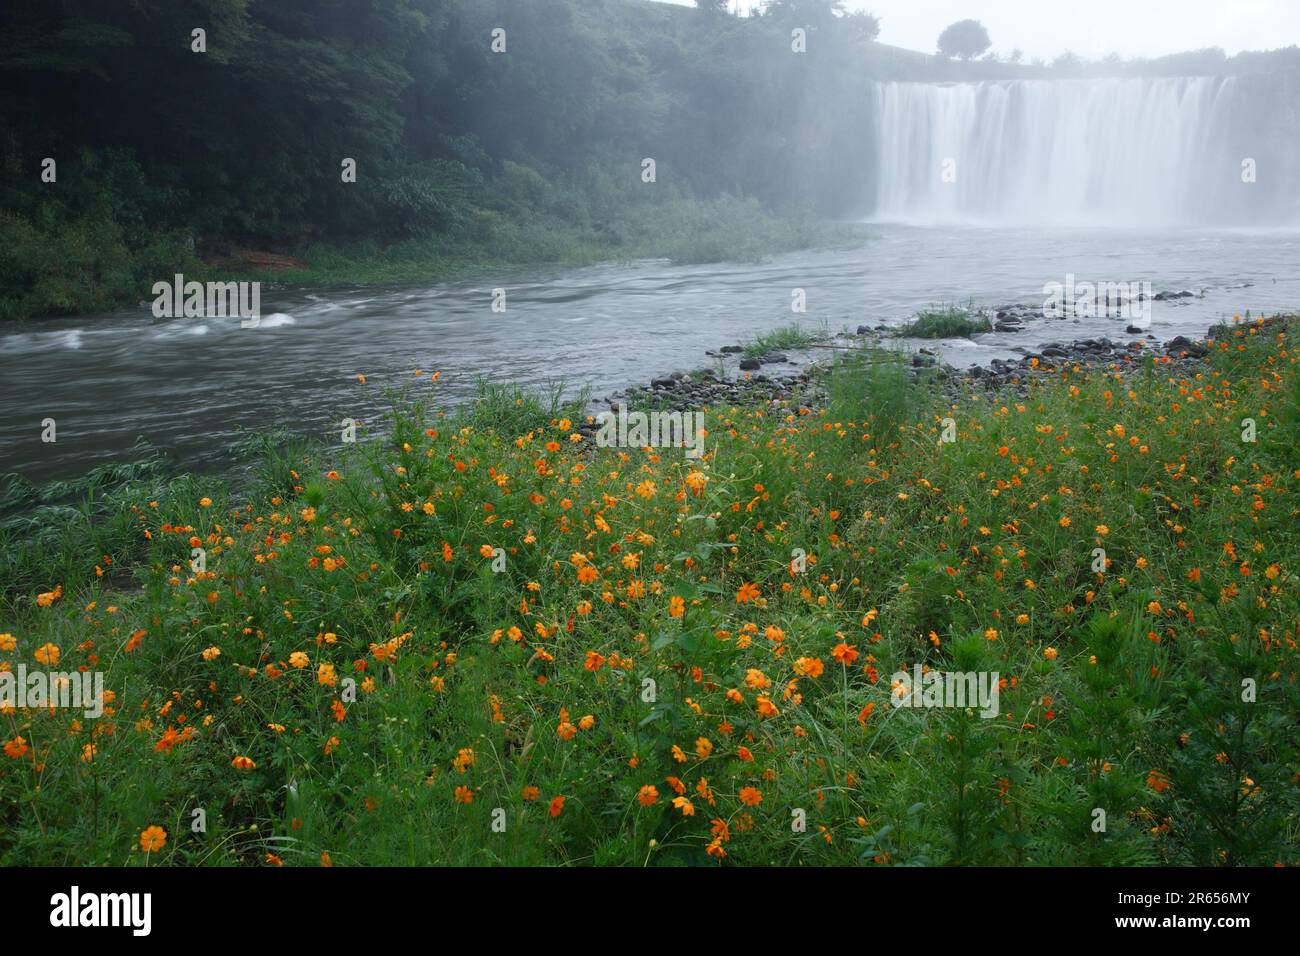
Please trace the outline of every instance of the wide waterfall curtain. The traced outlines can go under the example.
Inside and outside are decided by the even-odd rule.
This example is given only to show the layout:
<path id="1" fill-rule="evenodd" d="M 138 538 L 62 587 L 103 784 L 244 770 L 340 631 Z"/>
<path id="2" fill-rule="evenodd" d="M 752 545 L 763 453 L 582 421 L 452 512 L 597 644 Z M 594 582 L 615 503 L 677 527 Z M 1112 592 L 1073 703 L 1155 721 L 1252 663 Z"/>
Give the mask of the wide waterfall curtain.
<path id="1" fill-rule="evenodd" d="M 1266 124 L 1256 123 L 1258 96 L 1242 91 L 1234 77 L 1113 78 L 939 84 L 888 82 L 874 85 L 875 143 L 877 163 L 877 218 L 909 221 L 1151 226 L 1182 224 L 1294 224 L 1298 213 L 1293 156 L 1300 144 L 1273 142 Z"/>

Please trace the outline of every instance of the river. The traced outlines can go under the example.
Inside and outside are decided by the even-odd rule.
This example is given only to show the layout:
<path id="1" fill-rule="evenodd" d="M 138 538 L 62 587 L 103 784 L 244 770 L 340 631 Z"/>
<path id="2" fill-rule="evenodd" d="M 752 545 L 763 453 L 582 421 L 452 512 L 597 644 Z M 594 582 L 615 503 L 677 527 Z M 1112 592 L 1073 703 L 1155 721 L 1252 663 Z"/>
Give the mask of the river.
<path id="1" fill-rule="evenodd" d="M 1300 231 L 1290 230 L 940 227 L 872 222 L 860 247 L 782 255 L 760 264 L 674 265 L 658 261 L 537 270 L 436 285 L 345 290 L 263 289 L 260 327 L 242 329 L 238 318 L 155 319 L 148 305 L 105 314 L 0 325 L 0 472 L 15 472 L 35 481 L 77 475 L 98 464 L 129 459 L 136 439 L 145 439 L 187 470 L 220 471 L 230 463 L 229 445 L 244 430 L 284 429 L 323 436 L 345 417 L 374 420 L 383 388 L 413 381 L 412 369 L 441 370 L 440 395 L 450 403 L 472 393 L 477 376 L 532 386 L 564 379 L 570 386 L 589 385 L 597 398 L 672 372 L 712 365 L 705 352 L 793 322 L 836 330 L 903 322 L 919 309 L 942 301 L 1043 304 L 1046 282 L 1150 282 L 1155 291 L 1191 290 L 1197 296 L 1154 303 L 1151 333 L 1160 339 L 1202 335 L 1210 324 L 1238 313 L 1295 309 L 1300 303 Z M 1125 340 L 1123 319 L 1046 319 L 1015 332 L 940 343 L 945 360 L 959 366 L 1012 354 L 1011 348 L 1100 335 Z M 791 313 L 793 289 L 805 289 L 806 314 Z M 57 441 L 42 442 L 42 420 L 56 420 Z M 505 288 L 505 312 L 492 311 L 492 289 Z"/>

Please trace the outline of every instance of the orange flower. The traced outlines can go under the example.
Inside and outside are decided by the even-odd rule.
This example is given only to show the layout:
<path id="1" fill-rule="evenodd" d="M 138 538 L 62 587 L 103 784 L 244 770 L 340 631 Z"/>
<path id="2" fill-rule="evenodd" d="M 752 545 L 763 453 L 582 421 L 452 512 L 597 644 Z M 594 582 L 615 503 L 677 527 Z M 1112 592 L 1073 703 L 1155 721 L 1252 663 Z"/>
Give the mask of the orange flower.
<path id="1" fill-rule="evenodd" d="M 685 604 L 684 599 L 675 595 L 670 598 L 669 607 L 670 616 L 674 618 L 678 618 L 682 616 L 684 612 Z"/>
<path id="2" fill-rule="evenodd" d="M 761 792 L 758 788 L 751 786 L 746 786 L 739 791 L 739 798 L 744 805 L 752 807 L 758 805 L 762 800 L 762 796 Z"/>
<path id="3" fill-rule="evenodd" d="M 570 721 L 567 709 L 561 708 L 560 717 L 556 730 L 557 736 L 564 740 L 571 740 L 577 733 L 577 728 Z"/>
<path id="4" fill-rule="evenodd" d="M 796 660 L 794 668 L 796 673 L 805 676 L 816 679 L 824 673 L 824 665 L 820 658 L 810 658 L 804 657 Z"/>
<path id="5" fill-rule="evenodd" d="M 141 849 L 147 853 L 160 851 L 166 843 L 168 838 L 166 830 L 156 825 L 151 825 L 141 832 L 139 839 Z"/>
<path id="6" fill-rule="evenodd" d="M 35 659 L 40 663 L 49 666 L 54 666 L 58 664 L 61 655 L 61 651 L 59 647 L 52 643 L 47 643 L 36 649 L 34 653 Z"/>
<path id="7" fill-rule="evenodd" d="M 757 586 L 753 583 L 745 582 L 737 592 L 735 598 L 737 603 L 746 603 L 758 597 L 760 592 Z"/>
<path id="8" fill-rule="evenodd" d="M 549 813 L 551 817 L 556 818 L 563 812 L 566 798 L 563 796 L 556 796 L 551 802 L 549 806 Z"/>
<path id="9" fill-rule="evenodd" d="M 8 741 L 4 744 L 4 751 L 6 755 L 12 759 L 18 759 L 24 756 L 28 752 L 29 748 L 26 739 L 20 736 L 18 736 Z"/>
<path id="10" fill-rule="evenodd" d="M 639 791 L 637 797 L 639 803 L 643 806 L 651 806 L 658 800 L 659 794 L 657 788 L 652 785 L 645 785 Z"/>
<path id="11" fill-rule="evenodd" d="M 249 771 L 256 769 L 256 763 L 250 758 L 243 755 L 238 755 L 232 760 L 231 764 L 236 770 Z"/>

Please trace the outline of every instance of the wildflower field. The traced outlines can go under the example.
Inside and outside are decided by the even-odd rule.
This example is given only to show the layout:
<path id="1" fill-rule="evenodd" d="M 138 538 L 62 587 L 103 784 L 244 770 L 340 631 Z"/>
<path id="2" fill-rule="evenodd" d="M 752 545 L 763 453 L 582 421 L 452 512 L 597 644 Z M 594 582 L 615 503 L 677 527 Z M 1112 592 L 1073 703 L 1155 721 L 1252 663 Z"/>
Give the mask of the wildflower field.
<path id="1" fill-rule="evenodd" d="M 707 408 L 705 455 L 691 460 L 678 449 L 596 448 L 578 409 L 502 390 L 460 411 L 438 411 L 437 375 L 414 373 L 371 440 L 267 451 L 258 482 L 237 492 L 216 479 L 136 477 L 94 490 L 82 509 L 0 538 L 4 592 L 0 665 L 104 673 L 106 710 L 96 719 L 62 707 L 0 711 L 0 862 L 11 864 L 186 865 L 550 864 L 699 865 L 1293 865 L 1300 862 L 1300 654 L 1300 325 L 1238 321 L 1195 367 L 1143 356 L 1125 368 L 1063 368 L 1016 392 L 946 403 L 939 388 L 908 384 L 904 365 L 867 351 L 845 354 L 826 375 L 826 399 L 782 415 L 760 406 Z M 997 715 L 970 707 L 896 708 L 897 678 L 916 669 L 998 674 Z"/>

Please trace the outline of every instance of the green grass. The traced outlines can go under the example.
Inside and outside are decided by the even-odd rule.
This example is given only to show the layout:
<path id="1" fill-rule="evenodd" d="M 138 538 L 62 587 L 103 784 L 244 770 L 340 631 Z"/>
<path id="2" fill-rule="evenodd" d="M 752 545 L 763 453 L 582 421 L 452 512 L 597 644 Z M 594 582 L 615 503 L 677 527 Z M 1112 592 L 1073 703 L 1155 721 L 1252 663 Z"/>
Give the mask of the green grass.
<path id="1" fill-rule="evenodd" d="M 786 350 L 804 349 L 811 345 L 824 341 L 831 336 L 825 325 L 818 329 L 810 329 L 798 323 L 793 323 L 760 334 L 752 341 L 743 345 L 743 356 L 748 358 L 759 357 L 770 352 Z"/>
<path id="2" fill-rule="evenodd" d="M 953 304 L 940 305 L 918 313 L 916 318 L 898 331 L 898 336 L 933 339 L 963 337 L 978 333 L 992 331 L 992 324 L 986 315 L 969 303 L 964 307 Z"/>
<path id="3" fill-rule="evenodd" d="M 842 356 L 828 374 L 826 406 L 775 417 L 765 406 L 708 408 L 706 458 L 692 461 L 673 449 L 600 449 L 574 435 L 563 398 L 492 388 L 458 412 L 394 398 L 390 428 L 361 444 L 295 448 L 291 435 L 267 438 L 262 484 L 238 487 L 210 479 L 118 475 L 50 494 L 17 490 L 11 507 L 73 507 L 50 521 L 9 527 L 7 583 L 0 656 L 32 667 L 58 649 L 60 668 L 101 670 L 115 697 L 102 720 L 43 708 L 2 713 L 0 864 L 296 865 L 359 864 L 1296 865 L 1300 811 L 1295 713 L 1300 712 L 1300 498 L 1300 357 L 1295 325 L 1239 327 L 1192 371 L 1158 365 L 1064 371 L 1032 382 L 1027 396 L 971 394 L 950 405 L 930 386 L 911 387 L 900 356 L 868 350 Z M 890 675 L 913 666 L 1001 675 L 996 718 L 959 708 L 893 709 Z M 162 849 L 144 853 L 140 833 L 156 825 L 168 833 Z M 1242 441 L 1244 417 L 1255 420 L 1257 441 Z M 195 546 L 207 555 L 202 573 L 189 565 Z"/>

